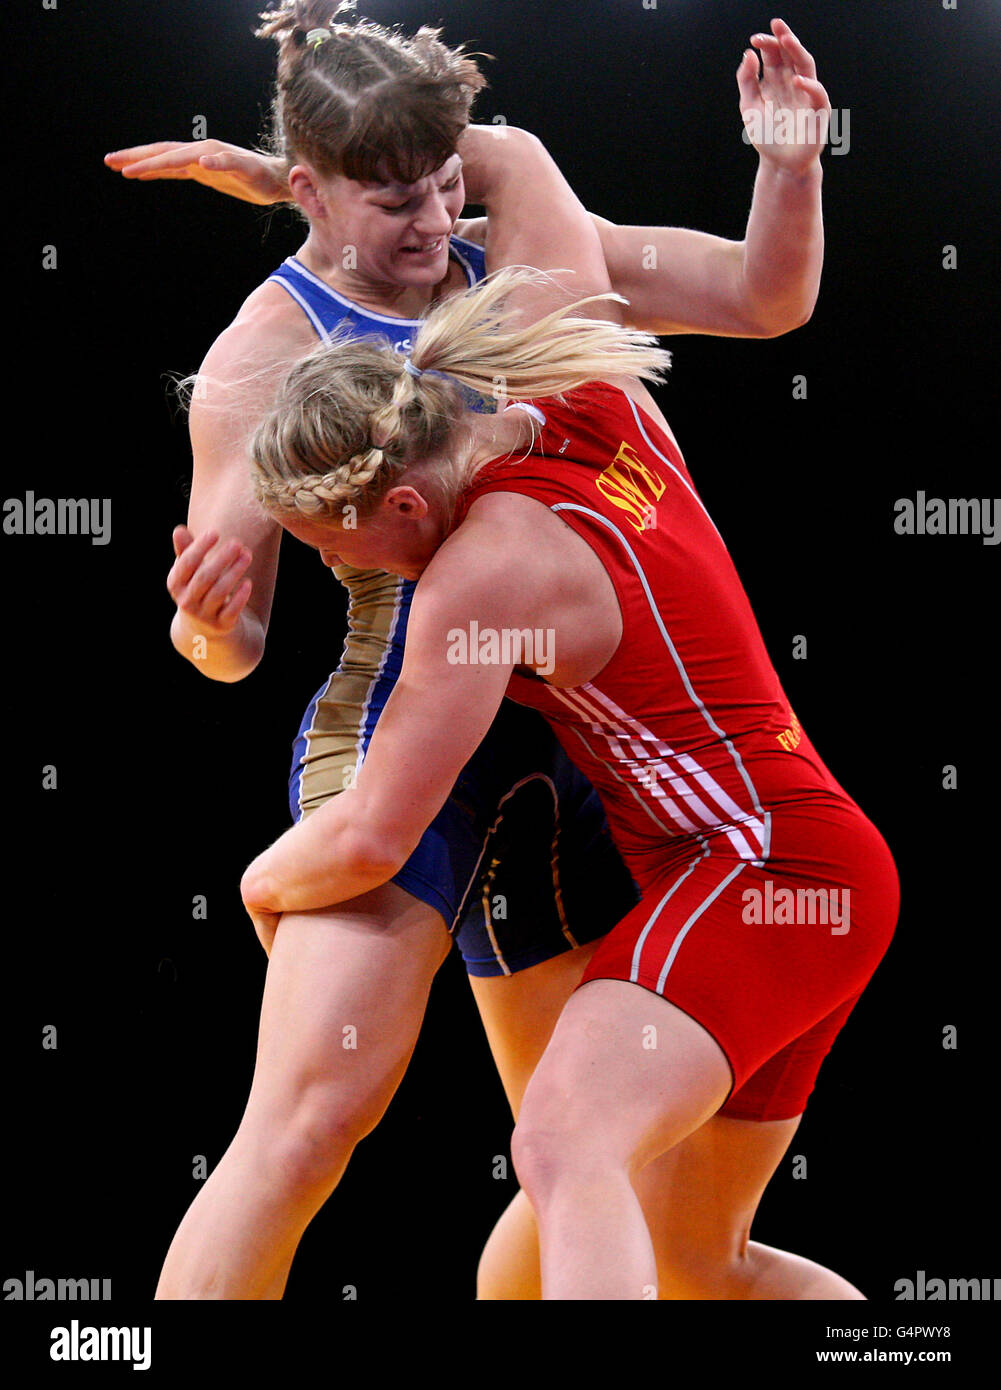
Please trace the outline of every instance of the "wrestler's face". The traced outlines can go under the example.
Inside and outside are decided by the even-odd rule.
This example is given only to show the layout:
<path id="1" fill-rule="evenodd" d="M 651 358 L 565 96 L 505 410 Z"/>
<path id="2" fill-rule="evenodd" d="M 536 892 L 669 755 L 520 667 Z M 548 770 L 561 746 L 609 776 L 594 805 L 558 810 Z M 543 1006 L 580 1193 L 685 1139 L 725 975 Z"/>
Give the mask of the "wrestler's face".
<path id="1" fill-rule="evenodd" d="M 434 172 L 415 184 L 363 183 L 338 175 L 317 181 L 325 216 L 311 218 L 312 229 L 321 233 L 327 251 L 346 278 L 381 285 L 387 284 L 405 287 L 434 287 L 446 277 L 449 261 L 449 237 L 465 203 L 461 158 L 456 153 Z"/>
<path id="2" fill-rule="evenodd" d="M 324 564 L 330 567 L 345 565 L 361 570 L 378 570 L 413 580 L 418 579 L 447 535 L 447 525 L 439 507 L 419 490 L 407 484 L 401 484 L 389 490 L 372 515 L 360 520 L 351 505 L 346 505 L 339 520 L 311 521 L 305 517 L 281 518 L 282 527 L 299 540 L 317 550 Z"/>

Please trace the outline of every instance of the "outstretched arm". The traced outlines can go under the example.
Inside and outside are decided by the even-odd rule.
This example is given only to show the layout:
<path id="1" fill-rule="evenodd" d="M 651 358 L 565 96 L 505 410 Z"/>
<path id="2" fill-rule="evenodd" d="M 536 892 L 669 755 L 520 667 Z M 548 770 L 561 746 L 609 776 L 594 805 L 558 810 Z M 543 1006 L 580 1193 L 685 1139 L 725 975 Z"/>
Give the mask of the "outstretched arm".
<path id="1" fill-rule="evenodd" d="M 754 35 L 751 42 L 761 53 L 762 73 L 753 49 L 746 51 L 737 73 L 742 119 L 760 160 L 745 237 L 738 242 L 678 227 L 622 226 L 594 216 L 613 289 L 631 302 L 626 318 L 632 326 L 661 334 L 695 333 L 744 337 L 771 337 L 792 330 L 810 319 L 818 293 L 824 253 L 821 154 L 826 141 L 830 101 L 816 74 L 815 62 L 784 21 L 775 19 L 770 34 Z M 123 150 L 105 157 L 107 165 L 138 181 L 166 178 L 194 179 L 221 192 L 258 204 L 291 201 L 282 162 L 218 141 L 166 142 Z M 459 147 L 466 163 L 467 190 L 471 204 L 485 203 L 481 179 L 490 172 L 489 153 L 504 158 L 503 137 L 524 135 L 510 127 L 470 127 Z M 483 241 L 489 233 L 487 218 L 462 224 L 461 234 Z"/>

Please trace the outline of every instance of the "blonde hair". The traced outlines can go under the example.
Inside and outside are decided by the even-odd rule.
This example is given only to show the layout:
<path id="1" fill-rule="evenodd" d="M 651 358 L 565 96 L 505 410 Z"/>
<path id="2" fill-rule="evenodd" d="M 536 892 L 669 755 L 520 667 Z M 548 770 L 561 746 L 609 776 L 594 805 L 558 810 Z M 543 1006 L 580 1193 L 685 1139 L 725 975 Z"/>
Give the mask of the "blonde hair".
<path id="1" fill-rule="evenodd" d="M 358 516 L 367 516 L 406 470 L 434 458 L 427 482 L 449 509 L 470 477 L 458 446 L 469 419 L 462 389 L 513 401 L 564 394 L 588 382 L 623 375 L 661 381 L 671 358 L 654 337 L 607 321 L 579 316 L 578 310 L 598 300 L 624 301 L 610 293 L 575 301 L 527 325 L 517 325 L 518 310 L 506 303 L 513 290 L 550 284 L 550 277 L 525 267 L 509 267 L 495 273 L 469 291 L 442 301 L 427 317 L 417 334 L 410 360 L 419 375 L 407 370 L 406 359 L 385 340 L 338 337 L 293 367 L 252 441 L 255 496 L 276 517 L 299 515 L 320 521 L 341 519 L 350 505 Z"/>

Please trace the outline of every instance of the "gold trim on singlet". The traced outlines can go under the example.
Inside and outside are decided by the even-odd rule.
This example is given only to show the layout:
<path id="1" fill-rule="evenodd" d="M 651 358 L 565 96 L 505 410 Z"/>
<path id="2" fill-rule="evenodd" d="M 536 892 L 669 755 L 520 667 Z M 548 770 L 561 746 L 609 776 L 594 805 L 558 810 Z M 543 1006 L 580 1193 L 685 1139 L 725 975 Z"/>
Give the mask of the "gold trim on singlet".
<path id="1" fill-rule="evenodd" d="M 384 671 L 400 613 L 403 579 L 383 572 L 363 571 L 344 565 L 333 567 L 334 576 L 348 589 L 347 631 L 341 660 L 318 699 L 306 738 L 298 800 L 303 818 L 354 783 L 364 755 L 364 734 L 374 688 Z"/>

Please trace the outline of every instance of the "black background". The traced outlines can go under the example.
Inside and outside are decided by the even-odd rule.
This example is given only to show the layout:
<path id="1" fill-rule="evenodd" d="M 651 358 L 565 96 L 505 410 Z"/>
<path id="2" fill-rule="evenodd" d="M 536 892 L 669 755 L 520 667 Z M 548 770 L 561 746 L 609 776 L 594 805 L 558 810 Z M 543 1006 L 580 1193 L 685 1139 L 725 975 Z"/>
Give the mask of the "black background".
<path id="1" fill-rule="evenodd" d="M 59 0 L 55 10 L 18 0 L 15 75 L 24 85 L 9 132 L 8 295 L 13 295 L 4 496 L 111 497 L 112 541 L 3 535 L 8 852 L 5 878 L 8 1225 L 1 1277 L 110 1277 L 114 1303 L 45 1311 L 43 1320 L 135 1321 L 165 1329 L 159 1351 L 186 1346 L 179 1324 L 148 1305 L 169 1239 L 195 1191 L 193 1156 L 217 1162 L 238 1124 L 250 1082 L 265 961 L 238 899 L 242 867 L 285 828 L 287 754 L 304 704 L 339 655 L 344 601 L 313 553 L 286 540 L 267 654 L 257 672 L 235 687 L 204 681 L 169 645 L 170 528 L 185 516 L 190 467 L 185 420 L 170 398 L 168 374 L 192 371 L 241 301 L 301 240 L 300 223 L 183 183 L 130 184 L 102 167 L 104 152 L 154 138 L 186 139 L 201 114 L 211 135 L 248 145 L 261 133 L 274 48 L 251 37 L 256 6 L 246 0 Z M 732 551 L 791 702 L 832 770 L 884 832 L 900 867 L 904 899 L 896 942 L 827 1063 L 791 1152 L 807 1156 L 808 1179 L 795 1181 L 787 1158 L 764 1198 L 755 1236 L 834 1266 L 873 1299 L 869 1320 L 944 1322 L 976 1309 L 888 1302 L 898 1278 L 998 1276 L 992 1201 L 997 900 L 992 786 L 997 784 L 995 663 L 999 550 L 974 536 L 897 536 L 892 525 L 898 497 L 991 497 L 996 490 L 996 369 L 1000 9 L 974 0 L 786 0 L 780 10 L 813 53 L 835 107 L 851 111 L 849 153 L 825 156 L 826 269 L 819 306 L 807 327 L 774 341 L 675 338 L 671 382 L 659 395 L 703 496 Z M 682 225 L 740 238 L 757 161 L 742 141 L 734 73 L 748 38 L 771 18 L 759 4 L 702 0 L 494 0 L 369 0 L 362 11 L 377 22 L 444 22 L 446 39 L 495 55 L 477 119 L 500 117 L 540 134 L 589 208 L 617 221 Z M 494 1157 L 508 1152 L 510 1122 L 458 959 L 440 973 L 415 1062 L 384 1123 L 360 1148 L 342 1185 L 305 1236 L 282 1307 L 262 1327 L 263 1349 L 306 1307 L 344 1329 L 378 1305 L 450 1314 L 471 1301 L 478 1251 L 516 1186 L 493 1178 Z M 772 1309 L 777 1349 L 803 1316 Z M 42 270 L 42 247 L 57 247 L 58 269 Z M 57 768 L 57 790 L 42 790 L 42 767 Z M 794 636 L 808 638 L 807 660 L 792 660 Z M 44 1026 L 58 1028 L 58 1049 L 42 1049 Z M 808 400 L 792 399 L 797 374 L 808 378 Z M 957 247 L 958 269 L 942 269 L 945 245 Z M 208 899 L 206 921 L 191 917 L 197 894 Z M 941 1046 L 947 1024 L 959 1030 L 956 1050 Z M 957 789 L 943 789 L 944 766 L 957 767 Z M 514 1325 L 497 1313 L 491 1340 Z"/>

